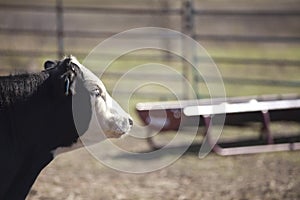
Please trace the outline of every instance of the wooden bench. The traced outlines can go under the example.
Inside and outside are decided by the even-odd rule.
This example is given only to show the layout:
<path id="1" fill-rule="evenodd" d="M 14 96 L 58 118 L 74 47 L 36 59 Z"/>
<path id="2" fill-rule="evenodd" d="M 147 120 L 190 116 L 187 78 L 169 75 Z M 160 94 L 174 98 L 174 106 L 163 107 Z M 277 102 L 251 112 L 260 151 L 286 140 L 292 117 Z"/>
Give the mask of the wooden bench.
<path id="1" fill-rule="evenodd" d="M 295 150 L 300 149 L 300 136 L 289 136 L 282 138 L 273 138 L 269 123 L 279 121 L 289 121 L 300 122 L 300 99 L 298 95 L 278 96 L 260 96 L 229 98 L 225 102 L 221 99 L 208 99 L 167 102 L 157 102 L 141 103 L 137 104 L 136 109 L 140 117 L 146 126 L 148 124 L 149 132 L 156 130 L 163 132 L 172 130 L 176 131 L 181 126 L 188 126 L 192 124 L 188 122 L 194 122 L 198 120 L 198 126 L 204 126 L 205 130 L 204 135 L 215 152 L 221 155 L 245 154 L 263 152 L 290 150 Z M 259 143 L 248 143 L 236 141 L 222 145 L 213 141 L 209 130 L 212 118 L 224 114 L 226 115 L 224 125 L 229 126 L 244 126 L 254 122 L 258 122 L 262 123 L 261 135 Z M 154 142 L 151 136 L 147 140 L 151 148 L 155 149 L 160 148 Z"/>

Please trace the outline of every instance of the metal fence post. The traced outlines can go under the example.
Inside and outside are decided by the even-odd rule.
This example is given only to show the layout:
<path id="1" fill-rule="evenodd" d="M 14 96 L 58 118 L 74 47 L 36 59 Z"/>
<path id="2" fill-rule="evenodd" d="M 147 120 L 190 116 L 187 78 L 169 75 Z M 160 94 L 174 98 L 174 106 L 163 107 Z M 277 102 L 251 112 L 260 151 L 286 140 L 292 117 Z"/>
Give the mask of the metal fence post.
<path id="1" fill-rule="evenodd" d="M 56 24 L 57 42 L 57 54 L 58 58 L 62 58 L 64 55 L 64 36 L 63 29 L 64 31 L 63 15 L 63 1 L 61 0 L 56 0 Z"/>
<path id="2" fill-rule="evenodd" d="M 160 26 L 166 28 L 169 26 L 171 21 L 169 13 L 163 17 L 160 17 L 159 21 L 158 19 L 159 25 Z M 163 10 L 165 10 L 165 12 L 170 9 L 170 0 L 161 0 L 160 3 Z M 170 49 L 171 48 L 170 39 L 167 37 L 162 37 L 162 42 L 166 49 Z M 164 59 L 168 62 L 172 61 L 171 60 L 171 54 L 169 52 L 165 52 L 164 55 Z"/>
<path id="3" fill-rule="evenodd" d="M 182 32 L 187 35 L 193 38 L 194 38 L 194 17 L 193 0 L 184 0 L 182 4 Z M 183 58 L 182 60 L 182 71 L 183 75 L 188 82 L 193 86 L 194 86 L 194 80 L 192 67 L 189 66 Z M 183 39 L 182 43 L 183 41 L 182 49 L 184 57 L 188 58 L 189 60 L 193 59 L 194 51 L 188 43 Z M 188 86 L 185 80 L 182 81 L 184 81 L 183 86 L 183 95 L 185 99 L 189 99 L 193 97 L 191 89 L 189 85 Z"/>

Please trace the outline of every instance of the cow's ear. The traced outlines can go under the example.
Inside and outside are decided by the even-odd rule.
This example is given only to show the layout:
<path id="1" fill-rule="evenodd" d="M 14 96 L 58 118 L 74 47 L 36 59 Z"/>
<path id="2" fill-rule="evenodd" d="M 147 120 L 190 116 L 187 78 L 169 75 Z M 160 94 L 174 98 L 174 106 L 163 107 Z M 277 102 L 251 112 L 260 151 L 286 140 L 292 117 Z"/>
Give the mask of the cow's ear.
<path id="1" fill-rule="evenodd" d="M 57 64 L 57 61 L 53 61 L 49 60 L 44 63 L 44 67 L 46 70 L 50 68 L 54 68 Z"/>
<path id="2" fill-rule="evenodd" d="M 77 75 L 78 66 L 76 64 L 72 63 L 70 58 L 66 58 L 61 65 L 65 67 L 65 73 L 61 76 L 64 80 L 65 94 L 67 96 L 76 94 L 75 93 L 75 79 Z"/>

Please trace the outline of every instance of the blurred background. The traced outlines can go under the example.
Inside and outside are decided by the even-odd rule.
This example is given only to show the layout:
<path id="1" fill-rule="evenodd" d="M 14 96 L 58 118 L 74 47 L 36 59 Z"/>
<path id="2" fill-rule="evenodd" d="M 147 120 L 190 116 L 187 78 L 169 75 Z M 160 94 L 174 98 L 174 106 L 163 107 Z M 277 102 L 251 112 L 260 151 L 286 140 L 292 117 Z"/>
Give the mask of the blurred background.
<path id="1" fill-rule="evenodd" d="M 65 55 L 72 54 L 82 61 L 95 46 L 110 36 L 129 29 L 148 26 L 169 28 L 184 33 L 198 41 L 208 52 L 220 70 L 228 97 L 276 94 L 300 94 L 300 0 L 294 0 L 162 0 L 128 0 L 116 1 L 102 0 L 98 1 L 92 0 L 81 1 L 73 0 L 42 1 L 32 0 L 23 1 L 11 0 L 0 0 L 0 56 L 1 62 L 0 75 L 30 71 L 40 71 L 46 59 L 58 59 Z M 288 152 L 222 157 L 212 154 L 201 160 L 197 157 L 197 152 L 189 151 L 173 165 L 153 173 L 136 175 L 117 172 L 98 163 L 84 150 L 78 150 L 59 157 L 44 170 L 32 189 L 28 199 L 185 199 L 300 199 L 300 156 L 299 152 Z M 208 98 L 209 94 L 203 80 L 195 75 L 189 64 L 185 61 L 167 52 L 154 50 L 144 50 L 127 54 L 113 63 L 102 78 L 108 90 L 112 90 L 116 81 L 126 72 L 135 66 L 146 63 L 157 62 L 173 67 L 189 80 L 197 94 L 197 98 Z M 130 99 L 130 113 L 138 120 L 134 109 L 137 102 L 164 100 L 176 100 L 175 96 L 164 88 L 150 87 L 140 88 Z M 178 94 L 181 99 L 190 99 L 191 95 L 182 82 L 166 74 L 164 79 L 172 84 L 178 84 Z M 296 124 L 276 124 L 271 128 L 275 132 L 300 132 L 300 126 Z M 259 127 L 248 127 L 243 129 L 225 128 L 224 133 L 235 134 L 245 133 L 249 135 L 253 134 Z M 150 70 L 142 76 L 154 81 L 159 73 Z M 161 42 L 168 48 L 172 40 L 161 36 Z M 148 148 L 145 141 L 140 141 L 137 146 L 142 149 Z M 142 74 L 133 74 L 130 84 Z M 102 74 L 101 68 L 93 69 L 96 74 Z M 136 42 L 139 38 L 133 37 L 127 39 Z M 118 91 L 120 95 L 128 91 Z M 186 47 L 182 47 L 182 51 L 186 51 Z"/>

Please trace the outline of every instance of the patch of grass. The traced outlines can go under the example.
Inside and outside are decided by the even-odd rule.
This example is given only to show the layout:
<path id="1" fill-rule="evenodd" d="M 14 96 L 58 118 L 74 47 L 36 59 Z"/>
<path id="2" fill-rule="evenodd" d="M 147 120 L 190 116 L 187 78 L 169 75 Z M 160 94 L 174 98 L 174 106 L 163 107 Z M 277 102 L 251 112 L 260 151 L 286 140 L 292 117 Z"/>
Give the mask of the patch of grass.
<path id="1" fill-rule="evenodd" d="M 285 59 L 298 60 L 300 56 L 300 45 L 296 43 L 297 44 L 283 44 L 277 43 L 279 44 L 257 43 L 221 43 L 223 44 L 208 42 L 203 42 L 203 45 L 211 56 L 227 57 L 240 58 L 252 58 L 275 59 Z"/>

